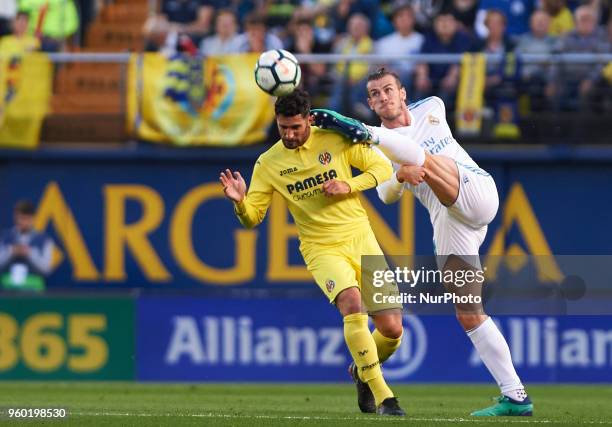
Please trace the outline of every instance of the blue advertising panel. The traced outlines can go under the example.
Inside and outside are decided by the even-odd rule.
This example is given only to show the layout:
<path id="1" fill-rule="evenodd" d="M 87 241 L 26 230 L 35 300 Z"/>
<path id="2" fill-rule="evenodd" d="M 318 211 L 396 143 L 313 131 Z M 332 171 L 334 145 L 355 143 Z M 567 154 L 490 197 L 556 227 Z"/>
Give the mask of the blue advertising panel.
<path id="1" fill-rule="evenodd" d="M 148 296 L 139 299 L 137 305 L 137 380 L 148 381 L 291 381 L 331 382 L 348 380 L 347 367 L 351 359 L 344 342 L 341 316 L 323 299 L 224 299 Z M 507 339 L 517 371 L 524 382 L 612 382 L 612 316 L 503 316 L 495 319 Z M 398 382 L 492 382 L 490 375 L 480 361 L 469 339 L 453 316 L 422 316 L 404 315 L 404 339 L 396 354 L 384 364 L 386 378 Z"/>
<path id="2" fill-rule="evenodd" d="M 30 198 L 37 204 L 36 225 L 51 234 L 57 247 L 54 259 L 54 269 L 47 286 L 74 289 L 110 289 L 140 287 L 152 290 L 177 290 L 310 288 L 312 281 L 299 253 L 296 229 L 282 199 L 275 199 L 263 224 L 252 230 L 243 229 L 233 214 L 232 205 L 224 199 L 218 179 L 219 171 L 226 167 L 240 170 L 248 181 L 256 156 L 264 147 L 226 151 L 198 151 L 194 154 L 159 151 L 148 155 L 129 155 L 125 153 L 55 156 L 41 154 L 0 160 L 0 197 L 6 209 L 0 209 L 0 229 L 10 227 L 12 220 L 11 206 L 20 198 Z M 612 198 L 600 196 L 609 193 L 608 183 L 612 181 L 612 170 L 608 163 L 508 162 L 490 159 L 480 162 L 495 178 L 500 196 L 500 211 L 491 224 L 481 250 L 482 254 L 583 254 L 612 254 L 612 240 L 608 238 L 608 214 L 612 209 Z M 385 205 L 377 199 L 376 192 L 371 189 L 362 195 L 372 226 L 386 254 L 431 254 L 433 250 L 431 225 L 426 211 L 409 193 L 394 205 Z M 502 244 L 493 248 L 494 241 Z"/>

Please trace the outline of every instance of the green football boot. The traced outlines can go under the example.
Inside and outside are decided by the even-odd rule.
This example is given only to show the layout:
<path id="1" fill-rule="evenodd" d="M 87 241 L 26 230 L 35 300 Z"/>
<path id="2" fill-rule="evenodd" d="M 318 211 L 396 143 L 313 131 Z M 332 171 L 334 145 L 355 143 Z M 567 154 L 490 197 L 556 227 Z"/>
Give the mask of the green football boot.
<path id="1" fill-rule="evenodd" d="M 480 410 L 475 411 L 470 414 L 473 416 L 533 416 L 533 405 L 528 396 L 522 401 L 517 401 L 506 396 L 501 396 L 494 399 L 498 402 L 494 405 Z"/>
<path id="2" fill-rule="evenodd" d="M 312 109 L 311 113 L 314 119 L 314 124 L 323 129 L 331 129 L 347 137 L 352 143 L 373 142 L 372 137 L 370 132 L 366 125 L 355 119 L 343 115 L 332 110 L 324 109 Z"/>

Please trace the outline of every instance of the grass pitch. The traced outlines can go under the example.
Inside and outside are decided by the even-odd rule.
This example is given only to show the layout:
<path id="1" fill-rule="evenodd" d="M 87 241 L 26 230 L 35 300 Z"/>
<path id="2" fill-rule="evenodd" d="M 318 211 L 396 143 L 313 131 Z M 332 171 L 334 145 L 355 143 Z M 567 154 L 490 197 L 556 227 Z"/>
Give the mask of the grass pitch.
<path id="1" fill-rule="evenodd" d="M 479 426 L 520 426 L 529 424 L 545 426 L 612 425 L 612 388 L 608 386 L 529 386 L 528 390 L 535 405 L 535 416 L 530 418 L 520 417 L 479 419 L 469 416 L 470 411 L 487 406 L 492 403 L 489 399 L 497 394 L 497 388 L 486 385 L 393 385 L 408 416 L 401 419 L 360 414 L 357 406 L 353 384 L 324 385 L 234 384 L 178 384 L 21 382 L 0 382 L 0 406 L 5 414 L 7 408 L 65 407 L 70 414 L 65 420 L 9 420 L 3 414 L 0 424 L 17 425 L 166 426 L 196 425 L 201 426 L 349 426 L 353 427 L 398 425 L 429 426 L 439 427 L 452 425 Z"/>

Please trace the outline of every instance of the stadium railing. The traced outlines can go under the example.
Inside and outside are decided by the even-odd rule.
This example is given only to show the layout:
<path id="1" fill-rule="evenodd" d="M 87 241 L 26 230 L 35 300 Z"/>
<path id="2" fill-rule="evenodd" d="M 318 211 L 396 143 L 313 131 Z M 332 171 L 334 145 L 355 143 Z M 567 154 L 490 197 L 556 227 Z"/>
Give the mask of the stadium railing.
<path id="1" fill-rule="evenodd" d="M 41 138 L 43 142 L 124 142 L 136 139 L 134 135 L 128 135 L 125 130 L 126 98 L 126 87 L 128 63 L 132 54 L 128 53 L 53 53 L 48 56 L 55 65 L 55 77 L 51 111 L 45 121 Z M 592 143 L 606 143 L 611 126 L 605 119 L 610 102 L 599 111 L 556 111 L 549 108 L 535 113 L 522 111 L 517 121 L 522 131 L 521 142 L 554 143 L 558 141 L 580 143 L 586 140 Z M 325 63 L 329 65 L 341 63 L 350 64 L 356 62 L 368 63 L 371 67 L 402 62 L 437 64 L 460 64 L 462 54 L 422 54 L 386 56 L 369 55 L 310 54 L 297 56 L 301 64 Z M 523 64 L 540 64 L 551 65 L 584 64 L 603 65 L 612 63 L 612 54 L 586 54 L 566 53 L 549 55 L 527 54 L 518 56 Z M 482 132 L 471 140 L 475 142 L 490 142 L 496 140 L 487 125 L 486 111 Z M 486 55 L 487 63 L 498 64 L 503 60 L 503 55 Z M 599 95 L 612 97 L 611 83 Z M 452 124 L 454 116 L 449 110 L 449 120 Z M 341 76 L 335 84 L 344 84 Z M 355 114 L 349 107 L 344 112 Z M 362 117 L 367 121 L 373 117 Z"/>

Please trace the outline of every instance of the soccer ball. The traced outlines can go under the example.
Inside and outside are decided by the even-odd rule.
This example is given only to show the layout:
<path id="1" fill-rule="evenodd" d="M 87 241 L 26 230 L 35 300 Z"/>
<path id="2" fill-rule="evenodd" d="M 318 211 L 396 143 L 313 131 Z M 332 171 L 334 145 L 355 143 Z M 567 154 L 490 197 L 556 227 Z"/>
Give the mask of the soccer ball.
<path id="1" fill-rule="evenodd" d="M 280 49 L 266 51 L 261 54 L 255 66 L 255 79 L 256 83 L 262 90 L 271 95 L 276 96 L 282 96 L 287 95 L 293 91 L 299 84 L 301 77 L 301 71 L 297 60 L 294 55 L 287 51 Z"/>

